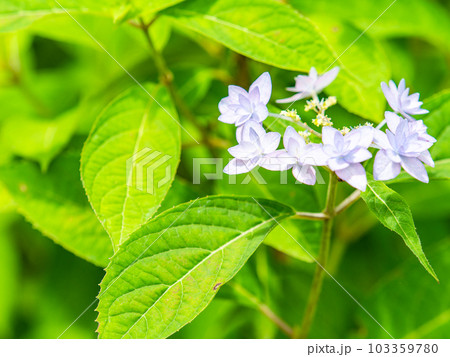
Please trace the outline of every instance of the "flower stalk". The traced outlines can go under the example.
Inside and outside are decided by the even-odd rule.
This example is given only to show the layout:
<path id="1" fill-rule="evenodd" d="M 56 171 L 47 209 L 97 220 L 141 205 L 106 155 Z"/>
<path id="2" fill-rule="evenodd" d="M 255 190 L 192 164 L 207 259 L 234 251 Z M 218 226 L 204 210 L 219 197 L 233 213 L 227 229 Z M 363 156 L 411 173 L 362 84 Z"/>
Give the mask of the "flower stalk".
<path id="1" fill-rule="evenodd" d="M 298 336 L 294 337 L 303 338 L 307 338 L 313 321 L 321 292 L 329 251 L 333 221 L 335 213 L 335 203 L 337 184 L 337 176 L 332 172 L 330 172 L 326 203 L 323 213 L 327 217 L 324 221 L 322 230 L 321 243 L 319 254 L 310 292 L 307 303 L 301 327 Z"/>
<path id="2" fill-rule="evenodd" d="M 329 215 L 325 213 L 319 212 L 321 213 L 303 212 L 296 212 L 295 216 L 293 218 L 297 219 L 314 220 L 325 220 L 329 219 Z"/>
<path id="3" fill-rule="evenodd" d="M 320 138 L 323 136 L 318 132 L 311 128 L 305 123 L 300 121 L 295 121 L 291 118 L 287 116 L 279 114 L 271 113 L 269 113 L 269 116 L 272 117 L 279 119 L 285 120 L 287 121 L 294 122 L 298 125 L 306 130 L 312 134 Z"/>

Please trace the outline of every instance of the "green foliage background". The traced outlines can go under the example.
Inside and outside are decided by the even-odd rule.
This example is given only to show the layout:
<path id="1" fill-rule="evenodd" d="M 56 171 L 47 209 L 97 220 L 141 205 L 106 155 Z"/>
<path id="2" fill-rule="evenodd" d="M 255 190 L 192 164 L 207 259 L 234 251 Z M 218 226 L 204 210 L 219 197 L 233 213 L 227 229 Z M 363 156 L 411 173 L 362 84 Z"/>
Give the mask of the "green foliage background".
<path id="1" fill-rule="evenodd" d="M 337 127 L 381 121 L 386 105 L 379 82 L 405 78 L 413 93 L 419 91 L 430 114 L 423 118 L 438 141 L 431 152 L 439 170 L 430 171 L 431 182 L 427 185 L 400 176 L 388 186 L 400 194 L 410 207 L 422 248 L 441 283 L 436 283 L 397 234 L 380 224 L 361 199 L 335 222 L 329 271 L 395 338 L 444 338 L 450 336 L 450 185 L 449 180 L 450 134 L 450 15 L 447 1 L 409 0 L 385 1 L 223 0 L 149 1 L 136 0 L 30 1 L 3 0 L 0 11 L 0 338 L 97 338 L 97 313 L 92 305 L 69 330 L 65 330 L 97 297 L 107 263 L 127 235 L 155 216 L 179 204 L 212 194 L 243 195 L 283 202 L 280 217 L 290 210 L 319 212 L 324 205 L 324 187 L 296 185 L 289 174 L 289 183 L 280 187 L 278 173 L 260 171 L 269 184 L 229 184 L 227 176 L 221 181 L 202 181 L 201 185 L 192 185 L 193 157 L 229 157 L 225 149 L 234 141 L 234 129 L 217 121 L 219 99 L 227 95 L 227 85 L 232 83 L 247 87 L 262 71 L 270 71 L 274 85 L 273 98 L 284 98 L 295 74 L 308 71 L 314 65 L 321 73 L 333 63 L 342 67 L 338 78 L 327 90 L 327 94 L 337 96 L 339 105 L 328 111 Z M 286 335 L 260 311 L 266 305 L 293 327 L 301 323 L 315 263 L 279 226 L 270 232 L 253 255 L 253 242 L 244 247 L 250 258 L 246 265 L 232 264 L 222 273 L 226 281 L 237 273 L 195 320 L 171 336 L 179 338 L 282 338 Z M 326 279 L 310 338 L 387 338 L 386 334 L 332 279 Z M 122 168 L 116 160 L 131 147 L 137 150 L 150 145 L 173 156 L 173 182 L 151 197 L 119 187 L 111 177 Z M 318 253 L 321 223 L 289 220 L 282 224 L 314 257 Z M 148 32 L 156 51 L 166 59 L 179 99 L 174 101 L 164 84 L 168 79 L 157 72 L 161 65 L 150 50 L 139 21 L 152 24 Z M 113 191 L 125 200 L 126 217 L 121 222 L 100 204 Z M 135 121 L 147 114 L 154 119 L 153 127 L 145 128 L 142 142 L 131 136 L 121 137 L 124 131 L 136 129 Z M 230 218 L 238 221 L 242 215 L 264 216 L 251 202 L 222 203 L 230 211 L 239 203 L 243 211 Z M 146 94 L 123 69 L 147 89 L 187 130 L 180 129 L 157 105 L 147 103 Z M 154 219 L 127 241 L 127 248 L 151 238 L 140 236 L 160 223 Z M 117 139 L 96 158 L 98 142 L 115 134 Z M 108 273 L 113 276 L 128 257 L 118 254 Z M 211 239 L 230 239 L 218 227 L 210 226 Z M 146 337 L 168 336 L 183 324 L 158 331 Z M 134 201 L 145 207 L 146 216 L 133 216 Z M 338 201 L 352 192 L 349 187 L 340 183 Z M 378 210 L 367 193 L 364 199 L 372 210 Z M 108 167 L 99 183 L 97 172 L 103 167 Z M 409 246 L 415 253 L 420 251 L 413 243 Z M 102 285 L 103 289 L 111 278 L 107 275 Z M 295 103 L 300 112 L 305 102 Z M 104 301 L 98 308 L 101 317 Z"/>

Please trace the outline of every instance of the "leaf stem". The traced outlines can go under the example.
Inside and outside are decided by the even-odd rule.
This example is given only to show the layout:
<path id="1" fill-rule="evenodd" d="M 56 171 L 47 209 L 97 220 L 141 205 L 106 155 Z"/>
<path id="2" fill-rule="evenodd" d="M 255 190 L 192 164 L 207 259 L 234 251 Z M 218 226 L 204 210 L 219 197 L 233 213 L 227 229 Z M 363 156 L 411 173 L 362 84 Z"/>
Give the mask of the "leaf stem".
<path id="1" fill-rule="evenodd" d="M 386 119 L 385 119 L 379 123 L 376 127 L 375 129 L 381 129 L 386 123 Z"/>
<path id="2" fill-rule="evenodd" d="M 335 211 L 335 215 L 337 215 L 341 213 L 348 208 L 353 204 L 359 200 L 360 198 L 361 191 L 357 190 L 356 189 L 353 193 L 346 198 L 336 207 Z"/>
<path id="3" fill-rule="evenodd" d="M 314 318 L 321 291 L 323 280 L 325 273 L 325 267 L 327 262 L 329 250 L 332 229 L 333 221 L 335 214 L 335 202 L 337 183 L 337 176 L 332 172 L 330 172 L 330 176 L 325 208 L 323 212 L 327 217 L 324 221 L 323 225 L 320 250 L 310 292 L 301 327 L 297 338 L 307 338 Z"/>
<path id="4" fill-rule="evenodd" d="M 312 134 L 320 138 L 323 136 L 318 132 L 311 128 L 305 123 L 301 121 L 296 121 L 292 120 L 292 118 L 279 114 L 271 113 L 269 113 L 269 116 L 272 117 L 276 118 L 281 119 L 295 123 L 301 127 L 308 131 Z"/>
<path id="5" fill-rule="evenodd" d="M 288 337 L 294 337 L 294 329 L 288 324 L 272 310 L 271 311 L 270 307 L 263 303 L 255 296 L 239 284 L 231 282 L 228 285 L 232 288 L 241 296 L 247 299 L 256 308 L 268 318 L 284 332 Z"/>
<path id="6" fill-rule="evenodd" d="M 291 218 L 297 219 L 316 220 L 325 220 L 329 218 L 329 215 L 323 212 L 318 213 L 308 212 L 296 212 L 295 216 L 294 216 Z"/>

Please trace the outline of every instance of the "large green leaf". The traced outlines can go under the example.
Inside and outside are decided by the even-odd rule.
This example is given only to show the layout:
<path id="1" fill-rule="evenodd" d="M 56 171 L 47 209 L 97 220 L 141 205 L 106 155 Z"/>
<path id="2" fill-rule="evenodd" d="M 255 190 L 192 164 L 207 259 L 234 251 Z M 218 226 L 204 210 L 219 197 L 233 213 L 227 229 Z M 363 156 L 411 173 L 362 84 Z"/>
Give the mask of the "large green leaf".
<path id="1" fill-rule="evenodd" d="M 334 18 L 339 18 L 350 22 L 357 26 L 361 31 L 367 30 L 371 36 L 390 37 L 410 36 L 419 37 L 426 39 L 440 47 L 444 46 L 448 51 L 450 40 L 450 19 L 447 11 L 437 1 L 417 0 L 400 1 L 386 0 L 371 1 L 349 0 L 342 0 L 338 1 L 330 0 L 317 0 L 313 1 L 305 0 L 291 0 L 290 3 L 301 12 L 307 15 L 314 14 L 333 14 Z"/>
<path id="2" fill-rule="evenodd" d="M 107 234 L 99 223 L 88 202 L 82 187 L 79 175 L 79 168 L 80 150 L 70 149 L 55 160 L 44 175 L 38 167 L 30 162 L 16 162 L 0 169 L 0 178 L 16 203 L 20 212 L 32 223 L 34 227 L 71 252 L 99 266 L 106 266 L 113 253 L 111 242 Z"/>
<path id="3" fill-rule="evenodd" d="M 229 177 L 225 176 L 224 179 L 216 182 L 215 192 L 221 194 L 229 194 L 250 195 L 254 197 L 262 197 L 274 200 L 279 200 L 282 196 L 283 203 L 287 204 L 299 211 L 321 212 L 321 205 L 316 188 L 298 183 L 289 171 L 282 173 L 269 171 L 262 169 L 252 171 L 248 176 L 245 174 L 234 177 Z M 281 225 L 274 228 L 267 236 L 264 243 L 281 252 L 297 259 L 307 262 L 313 262 L 313 257 L 318 254 L 320 242 L 322 224 L 318 221 L 300 220 L 286 220 Z M 230 183 L 229 179 L 237 181 Z M 259 181 L 260 178 L 265 181 Z"/>
<path id="4" fill-rule="evenodd" d="M 346 109 L 363 117 L 378 121 L 381 119 L 384 103 L 380 88 L 380 79 L 387 79 L 389 73 L 383 64 L 379 52 L 379 48 L 372 39 L 363 35 L 350 50 L 350 55 L 346 54 L 341 55 L 343 51 L 359 33 L 346 26 L 341 26 L 338 33 L 333 33 L 333 28 L 323 23 L 323 33 L 319 31 L 316 25 L 289 6 L 273 0 L 243 0 L 238 2 L 230 0 L 195 0 L 180 4 L 163 12 L 172 17 L 180 24 L 215 40 L 237 52 L 256 60 L 278 67 L 295 71 L 307 72 L 314 65 L 320 73 L 324 71 L 332 65 L 341 66 L 341 71 L 329 92 L 338 96 L 338 100 Z M 329 39 L 324 37 L 324 33 L 328 35 Z"/>
<path id="5" fill-rule="evenodd" d="M 112 1 L 104 0 L 97 1 L 93 0 L 58 0 L 58 4 L 56 1 L 40 0 L 3 0 L 0 6 L 0 32 L 11 32 L 27 26 L 43 16 L 54 14 L 63 14 L 67 16 L 66 11 L 71 13 L 76 12 L 97 12 L 99 13 L 106 9 L 107 3 Z"/>
<path id="6" fill-rule="evenodd" d="M 405 200 L 397 193 L 388 187 L 382 182 L 373 180 L 370 176 L 368 182 L 366 191 L 361 193 L 361 197 L 366 203 L 369 208 L 383 225 L 399 234 L 403 239 L 408 248 L 413 252 L 427 271 L 437 280 L 438 279 L 433 269 L 427 259 L 422 249 L 421 242 L 416 230 L 410 208 Z"/>
<path id="7" fill-rule="evenodd" d="M 165 88 L 159 85 L 146 85 L 148 95 L 142 88 L 134 87 L 115 99 L 100 115 L 92 130 L 83 150 L 81 163 L 81 171 L 84 185 L 93 208 L 100 220 L 112 239 L 115 250 L 127 239 L 129 235 L 154 215 L 170 187 L 176 171 L 180 156 L 180 127 L 168 93 Z"/>
<path id="8" fill-rule="evenodd" d="M 28 26 L 37 20 L 48 15 L 53 15 L 57 14 L 65 16 L 69 16 L 67 12 L 71 14 L 76 13 L 87 13 L 113 17 L 117 21 L 154 13 L 183 1 L 184 0 L 155 0 L 151 1 L 139 0 L 38 0 L 2 0 L 0 7 L 0 32 L 6 32 L 15 31 L 24 27 Z"/>
<path id="9" fill-rule="evenodd" d="M 101 338 L 164 338 L 178 330 L 197 316 L 209 303 L 222 285 L 231 279 L 239 270 L 263 240 L 268 231 L 280 220 L 294 213 L 292 209 L 276 202 L 262 199 L 256 201 L 251 197 L 223 196 L 211 196 L 178 206 L 159 215 L 133 234 L 115 255 L 107 269 L 107 273 L 101 285 L 98 310 L 99 332 Z"/>

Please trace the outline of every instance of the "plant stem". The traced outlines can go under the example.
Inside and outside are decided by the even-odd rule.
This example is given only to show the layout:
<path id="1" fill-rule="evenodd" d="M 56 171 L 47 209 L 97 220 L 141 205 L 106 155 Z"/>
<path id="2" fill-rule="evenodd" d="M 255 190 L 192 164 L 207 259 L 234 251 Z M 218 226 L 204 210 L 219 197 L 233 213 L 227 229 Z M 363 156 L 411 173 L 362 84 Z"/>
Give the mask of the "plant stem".
<path id="1" fill-rule="evenodd" d="M 320 250 L 309 296 L 298 338 L 307 338 L 314 318 L 321 291 L 329 250 L 333 221 L 335 213 L 334 211 L 337 183 L 337 176 L 332 172 L 330 172 L 330 176 L 326 202 L 325 208 L 323 212 L 327 217 L 324 221 L 323 225 Z"/>
<path id="2" fill-rule="evenodd" d="M 291 218 L 297 219 L 316 220 L 325 220 L 329 218 L 328 214 L 324 213 L 301 212 L 296 212 L 295 216 L 294 216 Z"/>
<path id="3" fill-rule="evenodd" d="M 295 121 L 293 120 L 289 117 L 279 114 L 271 113 L 269 113 L 269 116 L 272 117 L 289 121 L 295 123 L 301 127 L 308 131 L 312 134 L 320 138 L 323 136 L 318 132 L 311 128 L 305 123 L 301 121 Z"/>
<path id="4" fill-rule="evenodd" d="M 335 210 L 335 214 L 337 215 L 341 213 L 353 204 L 359 200 L 361 192 L 359 190 L 355 190 L 354 192 L 345 199 L 337 206 Z"/>
<path id="5" fill-rule="evenodd" d="M 376 127 L 376 129 L 380 129 L 386 124 L 386 120 L 385 119 L 379 123 Z"/>
<path id="6" fill-rule="evenodd" d="M 181 115 L 192 123 L 200 132 L 202 137 L 201 142 L 206 144 L 215 158 L 219 155 L 215 149 L 220 146 L 224 148 L 224 143 L 213 142 L 206 128 L 198 124 L 195 116 L 178 92 L 173 82 L 174 77 L 161 53 L 156 49 L 149 33 L 149 28 L 154 21 L 154 20 L 147 24 L 146 25 L 142 19 L 140 21 L 140 27 L 143 31 L 150 48 L 161 82 L 167 88 L 174 103 Z M 195 140 L 198 145 L 200 143 Z"/>
<path id="7" fill-rule="evenodd" d="M 145 24 L 142 19 L 140 21 L 142 30 L 148 43 L 153 56 L 156 67 L 159 74 L 160 80 L 166 87 L 175 104 L 180 111 L 183 116 L 194 123 L 196 122 L 195 117 L 181 97 L 178 93 L 174 85 L 173 80 L 173 74 L 168 67 L 162 54 L 156 49 L 150 36 L 149 31 L 150 24 Z"/>
<path id="8" fill-rule="evenodd" d="M 262 313 L 268 318 L 284 332 L 288 337 L 293 337 L 294 333 L 294 329 L 290 326 L 280 317 L 274 312 L 270 308 L 270 307 L 263 303 L 256 297 L 243 287 L 239 284 L 231 282 L 232 283 L 227 284 L 243 297 L 247 299 L 250 302 Z"/>

